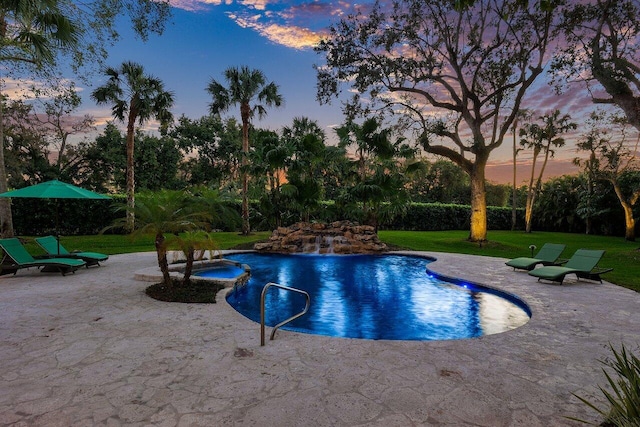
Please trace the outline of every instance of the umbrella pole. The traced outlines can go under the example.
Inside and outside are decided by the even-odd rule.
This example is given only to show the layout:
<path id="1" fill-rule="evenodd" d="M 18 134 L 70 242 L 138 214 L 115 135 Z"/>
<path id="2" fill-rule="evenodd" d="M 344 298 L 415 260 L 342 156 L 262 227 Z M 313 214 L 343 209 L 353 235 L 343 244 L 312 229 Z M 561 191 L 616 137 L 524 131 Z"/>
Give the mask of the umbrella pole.
<path id="1" fill-rule="evenodd" d="M 59 199 L 56 199 L 56 212 L 55 216 L 56 224 L 56 230 L 57 250 L 57 254 L 59 257 L 60 253 L 60 244 L 59 223 L 59 211 L 58 213 L 59 207 Z"/>

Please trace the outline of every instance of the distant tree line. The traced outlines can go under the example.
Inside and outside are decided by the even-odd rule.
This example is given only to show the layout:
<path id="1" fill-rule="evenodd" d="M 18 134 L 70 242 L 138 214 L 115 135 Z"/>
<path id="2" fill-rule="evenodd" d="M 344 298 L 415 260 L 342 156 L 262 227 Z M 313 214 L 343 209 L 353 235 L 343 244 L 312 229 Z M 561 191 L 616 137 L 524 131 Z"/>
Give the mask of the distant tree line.
<path id="1" fill-rule="evenodd" d="M 250 127 L 251 147 L 249 153 L 249 193 L 252 228 L 266 230 L 298 221 L 326 221 L 348 218 L 381 227 L 414 230 L 448 229 L 469 224 L 470 179 L 459 166 L 448 160 L 428 160 L 376 122 L 346 125 L 338 132 L 343 135 L 338 145 L 327 145 L 325 134 L 313 119 L 299 117 L 278 132 Z M 135 150 L 135 187 L 142 192 L 199 187 L 216 189 L 221 200 L 240 213 L 242 130 L 238 121 L 210 115 L 195 119 L 180 117 L 162 136 L 137 131 Z M 31 105 L 18 101 L 5 101 L 7 143 L 5 154 L 10 187 L 19 188 L 57 177 L 101 193 L 125 194 L 126 188 L 126 134 L 111 122 L 94 139 L 68 145 L 64 153 L 53 153 L 48 128 L 37 121 Z M 581 175 L 554 178 L 541 183 L 532 211 L 532 230 L 624 235 L 624 212 L 609 182 L 601 175 L 595 175 L 593 162 L 600 155 L 588 150 L 589 156 L 577 163 L 592 160 Z M 68 218 L 81 217 L 67 222 L 85 224 L 62 230 L 68 233 L 96 232 L 115 219 L 107 203 L 99 202 L 94 208 L 104 213 L 94 221 L 86 217 L 87 209 L 68 201 L 63 215 Z M 487 204 L 505 211 L 490 219 L 489 229 L 508 229 L 512 201 L 510 185 L 486 183 Z M 25 211 L 30 215 L 18 215 L 16 230 L 29 231 L 30 218 L 40 224 L 48 224 L 40 210 L 34 208 L 33 201 L 15 199 L 14 214 Z M 516 229 L 525 229 L 525 209 L 529 186 L 520 186 L 516 189 L 518 213 Z M 640 175 L 633 169 L 619 178 L 621 192 L 630 192 L 637 184 Z M 240 225 L 216 223 L 213 228 L 231 230 Z M 597 120 L 581 141 L 592 141 Z M 461 206 L 466 208 L 439 208 L 437 204 Z M 632 215 L 638 217 L 638 206 L 634 205 Z"/>

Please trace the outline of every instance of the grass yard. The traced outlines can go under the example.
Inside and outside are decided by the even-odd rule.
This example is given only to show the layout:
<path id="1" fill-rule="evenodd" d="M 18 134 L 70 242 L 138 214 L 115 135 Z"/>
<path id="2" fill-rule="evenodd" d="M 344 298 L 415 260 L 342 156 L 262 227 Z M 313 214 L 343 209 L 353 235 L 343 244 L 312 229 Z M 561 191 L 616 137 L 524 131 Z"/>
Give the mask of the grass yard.
<path id="1" fill-rule="evenodd" d="M 109 255 L 114 254 L 155 251 L 154 240 L 154 235 L 146 235 L 130 236 L 103 234 L 105 235 L 77 236 L 62 236 L 60 240 L 61 244 L 69 251 L 78 250 L 90 251 L 104 253 Z M 217 243 L 219 249 L 228 249 L 240 246 L 252 244 L 257 241 L 266 239 L 270 236 L 271 232 L 257 232 L 247 237 L 234 232 L 221 232 L 215 234 Z M 29 242 L 26 247 L 34 255 L 44 254 L 44 251 L 33 241 L 33 238 L 26 238 Z"/>
<path id="2" fill-rule="evenodd" d="M 640 292 L 640 242 L 626 242 L 622 237 L 597 236 L 563 233 L 537 232 L 528 234 L 521 231 L 488 231 L 488 242 L 481 245 L 467 241 L 468 231 L 447 231 L 431 232 L 409 231 L 379 231 L 379 237 L 385 242 L 400 248 L 434 252 L 449 252 L 507 258 L 532 255 L 529 246 L 533 244 L 539 248 L 545 243 L 563 243 L 568 245 L 561 257 L 568 258 L 579 248 L 607 250 L 599 265 L 601 267 L 611 267 L 615 269 L 603 276 L 606 280 Z M 138 236 L 134 238 L 118 235 L 98 235 L 94 236 L 63 236 L 60 242 L 69 250 L 85 250 L 113 254 L 149 251 L 154 251 L 153 236 Z M 255 242 L 267 239 L 271 232 L 258 232 L 246 237 L 234 232 L 221 232 L 215 234 L 220 249 L 249 248 Z M 35 243 L 29 243 L 27 248 L 34 255 L 44 253 Z"/>

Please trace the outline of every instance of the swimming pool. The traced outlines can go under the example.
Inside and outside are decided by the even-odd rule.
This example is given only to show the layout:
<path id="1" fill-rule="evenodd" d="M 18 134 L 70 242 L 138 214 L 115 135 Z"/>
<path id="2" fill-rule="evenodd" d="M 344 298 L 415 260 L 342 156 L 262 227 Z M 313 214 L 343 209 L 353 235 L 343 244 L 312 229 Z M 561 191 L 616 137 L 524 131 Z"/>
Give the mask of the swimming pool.
<path id="1" fill-rule="evenodd" d="M 300 332 L 348 338 L 403 340 L 437 340 L 470 338 L 503 332 L 525 324 L 531 318 L 527 306 L 515 296 L 468 283 L 443 281 L 427 273 L 425 267 L 429 260 L 418 256 L 392 255 L 292 255 L 245 253 L 229 255 L 225 257 L 251 266 L 251 276 L 246 286 L 239 287 L 227 295 L 227 300 L 232 307 L 251 320 L 260 321 L 260 295 L 263 288 L 269 281 L 307 291 L 312 299 L 309 313 L 281 328 Z M 305 303 L 304 296 L 272 287 L 266 297 L 266 324 L 272 326 L 303 309 Z"/>

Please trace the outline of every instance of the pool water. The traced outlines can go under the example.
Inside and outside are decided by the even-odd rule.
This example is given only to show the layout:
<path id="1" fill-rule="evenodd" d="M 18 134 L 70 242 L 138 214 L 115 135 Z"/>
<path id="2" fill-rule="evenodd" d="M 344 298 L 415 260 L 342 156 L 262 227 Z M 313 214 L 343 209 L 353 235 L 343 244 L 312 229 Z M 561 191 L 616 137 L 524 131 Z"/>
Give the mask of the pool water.
<path id="1" fill-rule="evenodd" d="M 470 338 L 503 332 L 525 324 L 530 318 L 527 306 L 514 296 L 471 284 L 446 282 L 426 273 L 426 265 L 430 260 L 421 257 L 393 255 L 292 255 L 246 253 L 230 255 L 226 258 L 250 265 L 251 277 L 246 286 L 238 288 L 227 296 L 227 301 L 240 313 L 256 322 L 260 321 L 260 295 L 265 284 L 272 282 L 308 291 L 311 301 L 309 313 L 281 328 L 300 332 L 349 338 L 401 340 L 437 340 Z M 301 295 L 271 287 L 266 297 L 266 324 L 272 326 L 304 309 L 305 298 Z"/>
<path id="2" fill-rule="evenodd" d="M 221 264 L 221 265 L 209 267 L 205 270 L 198 271 L 193 274 L 195 276 L 207 278 L 215 278 L 230 279 L 235 278 L 239 276 L 246 271 L 241 267 L 233 265 Z"/>

